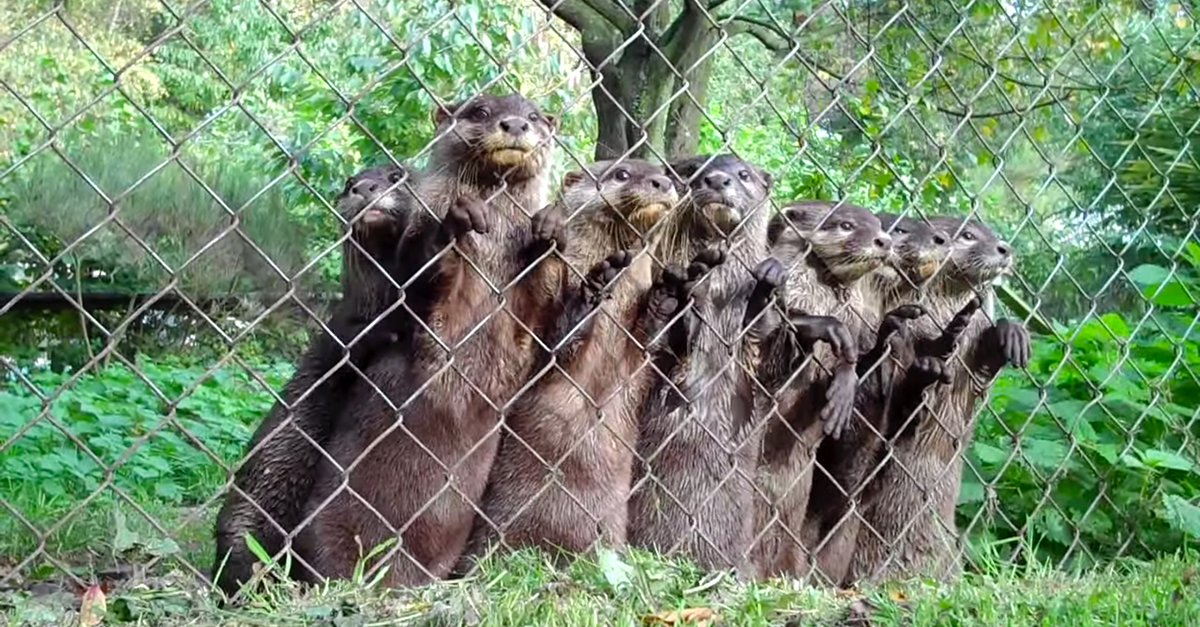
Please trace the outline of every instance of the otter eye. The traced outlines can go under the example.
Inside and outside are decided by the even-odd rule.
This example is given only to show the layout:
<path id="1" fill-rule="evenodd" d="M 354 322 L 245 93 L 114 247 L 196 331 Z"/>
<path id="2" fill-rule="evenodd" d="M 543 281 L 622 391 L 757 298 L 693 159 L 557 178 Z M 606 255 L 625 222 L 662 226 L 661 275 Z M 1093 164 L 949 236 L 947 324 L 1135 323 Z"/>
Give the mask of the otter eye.
<path id="1" fill-rule="evenodd" d="M 746 170 L 742 169 L 738 174 L 739 178 L 743 181 L 750 181 L 750 173 Z"/>
<path id="2" fill-rule="evenodd" d="M 968 231 L 965 231 L 959 236 L 963 239 L 967 241 L 973 241 L 977 238 L 974 234 Z"/>
<path id="3" fill-rule="evenodd" d="M 623 169 L 619 169 L 613 173 L 613 178 L 618 181 L 623 182 L 629 180 L 630 174 L 627 170 Z"/>
<path id="4" fill-rule="evenodd" d="M 399 172 L 394 172 L 389 175 L 388 179 L 390 183 L 396 183 L 400 181 L 402 177 Z"/>
<path id="5" fill-rule="evenodd" d="M 529 114 L 528 117 L 529 120 L 535 122 L 539 122 L 541 118 L 539 114 L 535 112 Z"/>
<path id="6" fill-rule="evenodd" d="M 485 108 L 481 107 L 473 110 L 470 114 L 470 118 L 477 121 L 482 121 L 488 119 L 491 113 Z"/>
<path id="7" fill-rule="evenodd" d="M 842 221 L 838 226 L 841 230 L 846 231 L 854 231 L 854 226 L 851 222 L 847 221 Z"/>
<path id="8" fill-rule="evenodd" d="M 908 233 L 907 229 L 906 229 L 902 227 L 897 227 L 893 229 L 893 233 L 902 235 Z"/>

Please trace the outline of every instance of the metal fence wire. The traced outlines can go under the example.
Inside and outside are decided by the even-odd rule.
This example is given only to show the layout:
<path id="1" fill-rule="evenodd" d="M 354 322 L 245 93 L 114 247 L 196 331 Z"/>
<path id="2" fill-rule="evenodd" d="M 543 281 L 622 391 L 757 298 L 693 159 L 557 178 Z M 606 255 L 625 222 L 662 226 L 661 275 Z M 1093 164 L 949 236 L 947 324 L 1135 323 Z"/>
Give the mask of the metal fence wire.
<path id="1" fill-rule="evenodd" d="M 567 556 L 622 546 L 685 557 L 706 568 L 843 586 L 919 573 L 944 578 L 1010 561 L 1081 567 L 1172 552 L 1200 533 L 1197 312 L 1200 248 L 1196 235 L 1200 64 L 1193 6 L 1186 3 L 989 2 L 564 0 L 541 2 L 148 0 L 126 4 L 46 2 L 0 10 L 3 102 L 0 344 L 8 377 L 0 394 L 4 585 L 56 578 L 82 584 L 100 564 L 184 570 L 233 594 L 254 576 L 352 577 L 359 562 L 389 585 L 414 585 L 469 573 L 478 560 L 530 546 Z M 309 333 L 295 344 L 296 315 Z"/>

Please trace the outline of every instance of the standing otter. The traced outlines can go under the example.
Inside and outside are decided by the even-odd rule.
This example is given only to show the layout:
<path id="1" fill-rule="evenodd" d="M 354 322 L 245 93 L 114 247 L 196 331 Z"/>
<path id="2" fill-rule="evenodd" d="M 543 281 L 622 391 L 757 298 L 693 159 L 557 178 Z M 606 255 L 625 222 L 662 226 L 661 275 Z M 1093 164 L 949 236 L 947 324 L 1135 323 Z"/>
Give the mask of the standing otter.
<path id="1" fill-rule="evenodd" d="M 566 224 L 566 251 L 542 264 L 524 287 L 543 290 L 563 300 L 552 341 L 558 343 L 554 367 L 517 401 L 505 421 L 510 433 L 504 434 L 469 548 L 455 571 L 465 572 L 496 538 L 506 547 L 537 546 L 550 551 L 585 552 L 599 540 L 612 547 L 625 543 L 626 509 L 637 430 L 636 412 L 651 380 L 646 348 L 679 304 L 676 287 L 662 280 L 651 290 L 653 236 L 644 246 L 639 240 L 678 202 L 677 191 L 661 169 L 643 160 L 597 162 L 565 176 L 560 201 L 535 218 L 535 232 L 546 231 L 545 224 Z M 574 268 L 593 268 L 583 282 L 576 280 Z M 617 276 L 614 287 L 604 287 Z M 575 330 L 586 316 L 583 329 Z"/>
<path id="2" fill-rule="evenodd" d="M 391 164 L 366 170 L 349 178 L 336 202 L 340 216 L 351 223 L 351 235 L 343 244 L 342 298 L 327 325 L 311 343 L 291 380 L 284 386 L 281 403 L 277 402 L 252 436 L 245 455 L 217 517 L 215 529 L 217 555 L 212 568 L 212 578 L 229 598 L 251 579 L 254 565 L 260 563 L 243 541 L 247 533 L 253 536 L 270 555 L 278 555 L 299 520 L 303 503 L 311 488 L 314 468 L 320 455 L 317 447 L 326 444 L 338 411 L 357 377 L 354 370 L 340 366 L 346 352 L 357 370 L 366 367 L 373 354 L 398 339 L 393 329 L 377 324 L 359 336 L 395 299 L 395 288 L 385 273 L 393 270 L 394 254 L 405 219 L 399 189 L 407 175 L 405 168 Z"/>
<path id="3" fill-rule="evenodd" d="M 850 583 L 926 573 L 939 577 L 953 576 L 959 570 L 952 549 L 956 539 L 954 515 L 962 473 L 961 451 L 967 446 L 973 429 L 975 405 L 1007 362 L 1022 368 L 1028 361 L 1029 337 L 1022 324 L 1001 319 L 993 325 L 978 317 L 965 324 L 978 305 L 975 291 L 987 289 L 988 283 L 1012 266 L 1010 247 L 979 221 L 939 216 L 928 218 L 931 226 L 951 235 L 952 249 L 947 262 L 925 287 L 927 317 L 911 323 L 910 330 L 919 342 L 942 336 L 941 324 L 958 318 L 957 324 L 965 326 L 953 355 L 945 360 L 949 384 L 931 393 L 920 421 L 906 438 L 903 434 L 895 443 L 892 457 L 863 493 L 863 523 L 847 578 Z M 918 354 L 945 348 L 927 342 L 919 345 Z"/>
<path id="4" fill-rule="evenodd" d="M 701 156 L 670 164 L 679 188 L 691 193 L 667 224 L 660 248 L 666 261 L 678 265 L 693 260 L 688 279 L 698 280 L 692 310 L 672 325 L 670 345 L 677 354 L 660 363 L 671 382 L 658 382 L 644 406 L 640 428 L 634 486 L 630 495 L 628 540 L 632 545 L 666 553 L 681 550 L 706 570 L 742 566 L 751 539 L 750 512 L 756 445 L 751 438 L 755 390 L 752 376 L 758 360 L 758 327 L 745 334 L 742 328 L 782 277 L 778 262 L 768 257 L 766 238 L 768 200 L 773 178 L 765 170 L 731 155 Z"/>
<path id="5" fill-rule="evenodd" d="M 842 328 L 828 348 L 815 348 L 811 340 L 799 342 L 789 336 L 794 332 L 785 326 L 775 331 L 768 344 L 771 348 L 763 363 L 762 380 L 775 399 L 767 414 L 757 480 L 763 497 L 755 505 L 757 540 L 752 561 L 757 578 L 781 575 L 807 576 L 812 537 L 804 537 L 804 525 L 813 481 L 812 462 L 825 435 L 857 443 L 868 428 L 844 409 L 853 406 L 857 384 L 856 364 L 860 345 L 871 344 L 880 313 L 861 279 L 881 266 L 891 255 L 891 238 L 882 231 L 879 219 L 865 208 L 845 203 L 807 201 L 790 204 L 770 222 L 769 235 L 773 253 L 790 267 L 783 298 L 788 311 L 801 311 L 823 322 L 821 328 Z"/>
<path id="6" fill-rule="evenodd" d="M 923 376 L 925 362 L 913 363 L 911 343 L 906 335 L 899 335 L 907 322 L 924 314 L 924 308 L 909 302 L 916 297 L 917 288 L 931 277 L 950 253 L 948 240 L 935 230 L 913 220 L 885 213 L 878 213 L 882 228 L 894 238 L 889 261 L 862 278 L 863 301 L 876 312 L 886 311 L 876 332 L 873 347 L 858 358 L 857 369 L 859 378 L 856 409 L 865 422 L 841 439 L 827 438 L 820 443 L 816 459 L 820 472 L 815 473 L 802 535 L 806 547 L 815 553 L 817 568 L 822 577 L 835 585 L 841 585 L 850 563 L 860 522 L 859 513 L 854 510 L 865 481 L 879 466 L 882 447 L 894 430 L 892 400 L 894 387 L 919 380 L 928 385 L 936 382 Z M 913 369 L 911 381 L 904 374 L 905 369 Z"/>
<path id="7" fill-rule="evenodd" d="M 400 263 L 430 288 L 417 290 L 430 298 L 409 304 L 420 323 L 404 352 L 393 350 L 380 355 L 366 372 L 374 385 L 352 396 L 341 415 L 329 448 L 335 463 L 320 463 L 314 488 L 305 509 L 312 521 L 296 537 L 299 555 L 319 576 L 347 578 L 359 559 L 389 537 L 403 540 L 366 567 L 390 566 L 382 583 L 391 587 L 420 584 L 446 575 L 463 550 L 497 447 L 500 414 L 526 382 L 535 356 L 523 319 L 538 319 L 545 304 L 528 301 L 508 287 L 525 268 L 527 251 L 534 244 L 528 215 L 545 204 L 554 122 L 524 97 L 486 95 L 436 112 L 436 137 L 427 168 L 416 176 L 415 205 L 401 244 Z"/>

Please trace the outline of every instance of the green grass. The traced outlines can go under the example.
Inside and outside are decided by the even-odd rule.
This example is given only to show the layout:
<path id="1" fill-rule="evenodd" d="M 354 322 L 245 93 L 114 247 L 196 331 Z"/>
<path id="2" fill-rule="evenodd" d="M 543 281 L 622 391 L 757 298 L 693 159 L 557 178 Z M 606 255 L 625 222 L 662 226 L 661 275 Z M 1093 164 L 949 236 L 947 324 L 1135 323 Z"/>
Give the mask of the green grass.
<path id="1" fill-rule="evenodd" d="M 119 585 L 107 594 L 107 624 L 180 625 L 476 625 L 480 626 L 537 625 L 570 627 L 672 624 L 682 610 L 707 610 L 723 625 L 834 626 L 838 625 L 907 626 L 1048 626 L 1105 625 L 1170 627 L 1200 625 L 1200 583 L 1195 576 L 1194 556 L 1165 558 L 1151 563 L 1120 563 L 1089 575 L 1075 576 L 1047 569 L 999 570 L 987 575 L 967 575 L 953 586 L 916 581 L 861 591 L 827 591 L 780 580 L 762 584 L 742 584 L 723 574 L 705 576 L 685 564 L 665 562 L 636 551 L 622 558 L 613 553 L 593 561 L 580 560 L 565 570 L 554 570 L 537 552 L 527 551 L 485 563 L 478 576 L 406 591 L 376 589 L 343 581 L 305 590 L 291 584 L 278 584 L 236 609 L 219 609 L 211 595 L 182 573 Z M 35 596 L 12 592 L 0 595 L 0 609 L 6 625 L 78 624 L 77 611 L 70 603 L 77 595 Z"/>

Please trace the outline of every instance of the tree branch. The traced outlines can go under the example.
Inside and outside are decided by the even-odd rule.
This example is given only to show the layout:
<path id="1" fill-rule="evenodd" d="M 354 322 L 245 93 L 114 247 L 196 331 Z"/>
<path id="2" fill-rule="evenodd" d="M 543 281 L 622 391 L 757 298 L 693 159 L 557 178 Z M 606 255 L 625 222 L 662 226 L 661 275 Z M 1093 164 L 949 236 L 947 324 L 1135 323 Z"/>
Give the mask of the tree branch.
<path id="1" fill-rule="evenodd" d="M 726 33 L 731 37 L 743 34 L 747 34 L 755 38 L 768 49 L 775 52 L 785 52 L 793 49 L 794 41 L 788 34 L 769 22 L 741 16 L 735 16 L 726 19 L 721 22 Z"/>
<path id="2" fill-rule="evenodd" d="M 623 9 L 621 0 L 540 0 L 541 4 L 572 26 L 582 34 L 587 33 L 586 28 L 599 28 L 593 19 L 584 18 L 583 15 L 602 18 L 610 27 L 616 29 L 622 33 L 628 33 L 636 29 L 636 22 L 626 9 Z"/>
<path id="3" fill-rule="evenodd" d="M 1020 115 L 1061 102 L 1066 99 L 1065 96 L 1057 96 L 1024 108 L 1014 108 L 978 113 L 955 110 L 935 105 L 935 109 L 944 114 L 960 118 L 979 119 L 997 118 L 1012 115 Z"/>

